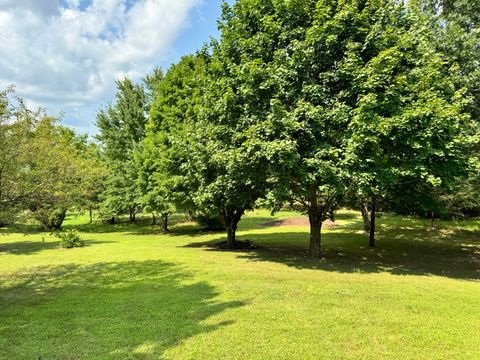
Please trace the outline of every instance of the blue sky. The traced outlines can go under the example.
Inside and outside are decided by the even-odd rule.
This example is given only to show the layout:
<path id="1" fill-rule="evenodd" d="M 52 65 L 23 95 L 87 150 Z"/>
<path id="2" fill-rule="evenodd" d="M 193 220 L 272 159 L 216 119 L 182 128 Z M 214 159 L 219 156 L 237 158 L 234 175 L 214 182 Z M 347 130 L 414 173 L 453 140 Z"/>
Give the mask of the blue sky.
<path id="1" fill-rule="evenodd" d="M 218 38 L 217 21 L 221 12 L 222 0 L 0 0 L 0 88 L 14 83 L 18 94 L 24 98 L 30 107 L 44 107 L 52 115 L 63 113 L 63 123 L 83 132 L 94 134 L 96 130 L 94 124 L 96 110 L 114 98 L 114 80 L 126 76 L 138 80 L 158 65 L 164 69 L 184 55 L 195 52 L 212 36 Z"/>
<path id="2" fill-rule="evenodd" d="M 189 16 L 189 23 L 186 24 L 185 28 L 180 31 L 172 46 L 171 53 L 171 58 L 164 59 L 161 63 L 161 67 L 167 67 L 173 62 L 178 61 L 180 57 L 186 54 L 194 52 L 200 48 L 203 44 L 208 41 L 211 36 L 218 38 L 217 21 L 221 14 L 221 0 L 206 0 L 196 8 L 193 8 Z"/>

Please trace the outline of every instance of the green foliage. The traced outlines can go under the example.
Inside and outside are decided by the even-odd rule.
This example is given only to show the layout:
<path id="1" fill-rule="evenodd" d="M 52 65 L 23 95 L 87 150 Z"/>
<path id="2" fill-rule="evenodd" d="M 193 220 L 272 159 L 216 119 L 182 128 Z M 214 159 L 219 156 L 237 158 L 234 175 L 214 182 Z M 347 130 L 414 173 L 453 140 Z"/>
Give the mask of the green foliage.
<path id="1" fill-rule="evenodd" d="M 159 68 L 137 84 L 126 78 L 117 82 L 116 100 L 97 113 L 99 147 L 59 124 L 42 111 L 31 112 L 21 103 L 12 106 L 8 89 L 0 93 L 0 189 L 0 225 L 5 225 L 27 209 L 47 228 L 60 227 L 68 208 L 96 208 L 101 203 L 101 212 L 111 219 L 128 212 L 133 223 L 136 213 L 145 210 L 166 220 L 173 211 L 219 216 L 227 229 L 229 246 L 234 246 L 237 226 L 244 212 L 266 203 L 276 210 L 287 202 L 299 206 L 310 219 L 310 253 L 320 257 L 321 224 L 343 204 L 361 208 L 367 223 L 369 203 L 407 214 L 477 214 L 480 130 L 479 4 L 477 0 L 418 0 L 407 2 L 388 0 L 357 1 L 315 0 L 240 0 L 230 6 L 225 2 L 219 24 L 220 38 L 194 55 L 186 56 L 163 73 Z"/>
<path id="2" fill-rule="evenodd" d="M 55 124 L 53 120 L 47 119 L 42 120 L 35 129 L 29 142 L 29 146 L 33 146 L 36 152 L 32 169 L 31 180 L 35 186 L 34 191 L 28 199 L 28 206 L 37 220 L 46 228 L 59 228 L 65 215 L 66 210 L 73 207 L 83 207 L 91 196 L 90 190 L 95 187 L 95 181 L 98 177 L 100 170 L 97 159 L 85 155 L 79 147 L 76 135 L 70 130 Z"/>
<path id="3" fill-rule="evenodd" d="M 232 198 L 248 210 L 254 200 L 266 194 L 255 190 L 256 185 L 268 191 L 267 200 L 275 205 L 287 201 L 302 204 L 310 217 L 312 227 L 311 250 L 315 257 L 319 255 L 321 223 L 332 214 L 346 190 L 348 183 L 355 183 L 362 197 L 383 196 L 395 183 L 413 181 L 451 188 L 456 178 L 466 172 L 469 152 L 473 143 L 476 130 L 465 110 L 470 99 L 461 84 L 460 70 L 447 60 L 435 45 L 436 26 L 412 4 L 380 0 L 370 2 L 300 1 L 289 2 L 244 0 L 236 2 L 231 8 L 226 5 L 220 26 L 222 39 L 214 48 L 212 64 L 209 69 L 214 84 L 207 91 L 206 125 L 200 127 L 199 141 L 203 141 L 206 156 L 202 159 L 208 180 L 199 184 L 204 204 L 224 203 Z M 223 189 L 234 189 L 234 195 Z"/>
<path id="4" fill-rule="evenodd" d="M 55 233 L 55 237 L 57 237 L 60 241 L 60 243 L 61 247 L 69 249 L 72 248 L 76 248 L 85 246 L 85 241 L 81 239 L 81 238 L 78 232 L 74 230 L 68 229 L 70 230 L 60 231 Z"/>
<path id="5" fill-rule="evenodd" d="M 479 214 L 478 199 L 480 195 L 480 189 L 478 181 L 480 150 L 479 146 L 480 122 L 480 19 L 480 2 L 476 0 L 419 0 L 418 2 L 421 8 L 430 18 L 435 25 L 435 36 L 431 41 L 443 54 L 450 65 L 450 75 L 458 88 L 463 88 L 465 92 L 465 99 L 464 108 L 476 123 L 477 145 L 469 151 L 470 157 L 470 168 L 468 179 L 456 179 L 454 188 L 447 192 L 437 191 L 435 195 L 443 207 L 445 214 L 449 216 L 459 217 Z"/>
<path id="6" fill-rule="evenodd" d="M 138 172 L 135 167 L 135 154 L 139 151 L 141 143 L 145 136 L 145 127 L 147 120 L 146 112 L 149 107 L 150 96 L 146 95 L 144 84 L 134 84 L 129 78 L 117 82 L 116 102 L 99 111 L 97 115 L 97 124 L 99 131 L 97 138 L 101 144 L 107 173 L 103 183 L 104 188 L 99 197 L 102 201 L 105 211 L 114 214 L 130 213 L 131 221 L 135 220 L 135 213 L 140 210 L 139 191 L 137 185 Z M 155 78 L 148 78 L 148 86 L 154 86 Z M 153 75 L 161 78 L 161 73 L 157 72 Z"/>
<path id="7" fill-rule="evenodd" d="M 477 158 L 472 157 L 471 160 L 472 165 L 467 178 L 457 178 L 453 188 L 448 192 L 441 192 L 437 196 L 442 207 L 443 213 L 439 213 L 445 217 L 451 218 L 480 217 L 480 163 Z"/>
<path id="8" fill-rule="evenodd" d="M 32 208 L 33 215 L 36 220 L 40 223 L 43 229 L 48 230 L 59 230 L 62 225 L 66 215 L 66 209 L 59 209 L 54 206 L 48 206 L 44 204 L 36 208 Z"/>
<path id="9" fill-rule="evenodd" d="M 436 41 L 440 26 L 417 7 L 417 3 L 406 4 L 385 0 L 367 2 L 298 0 L 292 2 L 276 1 L 240 0 L 231 7 L 225 3 L 220 23 L 221 39 L 212 43 L 212 54 L 205 52 L 184 58 L 170 69 L 156 85 L 147 133 L 137 164 L 143 203 L 150 208 L 193 210 L 220 214 L 234 237 L 236 226 L 244 211 L 255 207 L 259 200 L 278 208 L 285 202 L 300 203 L 312 222 L 311 251 L 316 257 L 319 253 L 321 223 L 331 216 L 354 182 L 359 199 L 384 196 L 400 183 L 416 182 L 423 186 L 451 188 L 458 177 L 466 173 L 468 154 L 474 143 L 477 130 L 466 112 L 472 102 L 464 71 L 456 62 L 444 56 Z M 471 60 L 473 45 L 465 50 Z"/>
<path id="10" fill-rule="evenodd" d="M 472 124 L 468 116 L 461 111 L 465 103 L 463 89 L 456 89 L 454 78 L 449 71 L 449 65 L 435 49 L 432 42 L 433 34 L 425 25 L 425 19 L 412 10 L 402 21 L 403 25 L 393 32 L 383 29 L 375 36 L 377 41 L 391 44 L 379 52 L 375 59 L 358 69 L 356 86 L 359 90 L 357 106 L 354 111 L 351 125 L 352 135 L 349 144 L 349 161 L 353 164 L 356 181 L 368 193 L 381 194 L 393 183 L 405 178 L 415 181 L 423 181 L 432 185 L 451 187 L 455 177 L 464 174 L 468 164 L 468 150 L 471 146 Z M 400 17 L 391 11 L 388 16 Z"/>
<path id="11" fill-rule="evenodd" d="M 95 180 L 100 170 L 97 159 L 90 155 L 95 147 L 87 141 L 86 137 L 77 135 L 71 130 L 59 124 L 57 119 L 50 117 L 42 110 L 34 112 L 25 107 L 21 99 L 13 102 L 4 91 L 1 96 L 0 131 L 0 138 L 2 145 L 0 149 L 0 214 L 7 215 L 10 223 L 19 215 L 27 215 L 26 210 L 46 228 L 60 228 L 66 209 L 73 207 L 82 207 L 91 196 L 91 189 L 95 187 Z"/>
<path id="12" fill-rule="evenodd" d="M 174 210 L 192 212 L 196 211 L 193 194 L 198 186 L 197 181 L 190 164 L 192 137 L 192 129 L 197 120 L 200 102 L 205 81 L 205 70 L 207 58 L 203 53 L 193 56 L 186 56 L 177 64 L 172 66 L 161 80 L 157 82 L 153 92 L 154 100 L 151 106 L 146 138 L 142 144 L 142 150 L 136 154 L 136 166 L 138 173 L 137 185 L 139 189 L 141 202 L 147 211 L 166 216 Z"/>
<path id="13" fill-rule="evenodd" d="M 203 228 L 203 229 L 215 231 L 216 230 L 224 230 L 225 226 L 220 216 L 216 215 L 202 214 L 200 214 L 195 217 L 196 222 Z"/>
<path id="14" fill-rule="evenodd" d="M 102 143 L 102 148 L 107 158 L 112 161 L 128 161 L 131 157 L 131 152 L 140 141 L 144 139 L 145 126 L 147 119 L 145 115 L 146 105 L 146 98 L 143 84 L 134 84 L 130 79 L 126 78 L 124 80 L 116 82 L 117 87 L 116 100 L 114 104 L 110 104 L 98 112 L 97 117 L 97 125 L 100 131 L 96 138 Z"/>

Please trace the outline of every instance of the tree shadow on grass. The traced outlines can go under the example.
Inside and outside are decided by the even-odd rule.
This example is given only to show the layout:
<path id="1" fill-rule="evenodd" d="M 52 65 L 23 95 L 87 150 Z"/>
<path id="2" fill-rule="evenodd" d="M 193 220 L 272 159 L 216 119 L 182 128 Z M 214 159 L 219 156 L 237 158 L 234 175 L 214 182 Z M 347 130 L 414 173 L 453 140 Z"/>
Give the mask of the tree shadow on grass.
<path id="1" fill-rule="evenodd" d="M 480 232 L 462 230 L 434 231 L 428 231 L 424 228 L 405 228 L 395 229 L 386 227 L 379 230 L 377 237 L 377 247 L 373 249 L 368 248 L 368 237 L 360 231 L 353 231 L 349 229 L 342 229 L 330 231 L 323 234 L 322 241 L 324 259 L 314 260 L 310 259 L 307 252 L 308 244 L 308 232 L 296 232 L 254 233 L 238 236 L 238 240 L 249 240 L 257 244 L 257 249 L 246 251 L 236 250 L 241 258 L 253 261 L 264 261 L 280 263 L 300 269 L 315 269 L 343 273 L 376 273 L 385 272 L 397 275 L 419 275 L 424 276 L 435 275 L 458 279 L 473 280 L 480 280 Z M 225 238 L 219 238 L 203 243 L 191 243 L 187 247 L 205 247 L 207 251 L 217 251 L 211 246 Z"/>
<path id="2" fill-rule="evenodd" d="M 65 229 L 73 229 L 82 233 L 91 234 L 120 233 L 128 235 L 146 236 L 151 235 L 175 235 L 201 236 L 203 231 L 198 225 L 191 223 L 179 223 L 169 224 L 170 232 L 164 233 L 160 225 L 149 225 L 137 223 L 118 223 L 114 224 L 94 223 L 95 224 L 66 225 L 62 227 Z"/>
<path id="3" fill-rule="evenodd" d="M 130 235 L 165 235 L 161 228 L 159 224 L 153 226 L 150 221 L 143 221 L 132 223 L 124 221 L 113 224 L 102 223 L 97 221 L 92 224 L 65 224 L 62 228 L 78 230 L 83 233 L 101 234 L 104 233 L 122 233 Z M 220 234 L 225 232 L 225 230 L 216 230 L 202 229 L 199 225 L 194 222 L 187 221 L 182 217 L 177 217 L 169 222 L 169 231 L 166 235 L 177 236 L 189 236 L 194 237 L 217 233 Z M 264 228 L 264 224 L 275 219 L 275 217 L 256 217 L 246 217 L 242 219 L 239 225 L 239 230 L 246 231 Z"/>
<path id="4" fill-rule="evenodd" d="M 39 240 L 37 241 L 20 241 L 4 243 L 0 244 L 0 254 L 5 253 L 17 255 L 27 255 L 35 253 L 46 250 L 50 250 L 60 248 L 60 241 L 50 242 L 43 242 Z"/>
<path id="5" fill-rule="evenodd" d="M 40 240 L 35 241 L 19 241 L 3 243 L 0 244 L 0 254 L 29 255 L 43 251 L 48 250 L 62 249 L 59 241 L 48 241 L 44 242 Z M 88 247 L 96 245 L 96 244 L 111 243 L 110 241 L 98 241 L 86 240 L 84 247 Z M 66 252 L 70 250 L 65 249 Z"/>
<path id="6" fill-rule="evenodd" d="M 37 268 L 28 272 L 4 275 L 0 280 L 0 357 L 7 359 L 53 359 L 128 358 L 132 357 L 160 359 L 165 351 L 179 344 L 184 340 L 195 335 L 213 331 L 232 322 L 227 320 L 219 322 L 209 318 L 227 310 L 243 306 L 242 302 L 223 302 L 216 300 L 218 293 L 215 288 L 206 282 L 194 282 L 191 275 L 178 265 L 159 261 L 143 261 L 145 262 L 102 263 L 86 266 L 70 265 Z"/>
<path id="7" fill-rule="evenodd" d="M 144 235 L 161 234 L 162 231 L 159 225 L 155 226 L 142 223 L 135 223 L 131 224 L 126 222 L 111 224 L 100 222 L 95 222 L 92 224 L 66 224 L 62 225 L 62 229 L 67 230 L 75 230 L 83 233 L 94 234 L 117 233 L 124 233 L 138 235 Z M 0 240 L 2 235 L 21 234 L 29 235 L 46 234 L 50 232 L 41 228 L 37 225 L 16 224 L 7 228 L 0 229 Z"/>
<path id="8" fill-rule="evenodd" d="M 67 224 L 62 227 L 65 229 L 73 229 L 81 232 L 82 233 L 100 234 L 109 233 L 125 233 L 137 235 L 161 234 L 162 232 L 160 226 L 156 226 L 143 224 L 131 223 L 120 223 L 114 224 L 96 223 L 91 224 Z"/>
<path id="9" fill-rule="evenodd" d="M 20 234 L 36 234 L 44 232 L 46 232 L 37 225 L 33 224 L 14 224 L 16 225 L 12 225 L 2 228 L 0 228 L 0 239 L 1 239 L 3 235 Z"/>

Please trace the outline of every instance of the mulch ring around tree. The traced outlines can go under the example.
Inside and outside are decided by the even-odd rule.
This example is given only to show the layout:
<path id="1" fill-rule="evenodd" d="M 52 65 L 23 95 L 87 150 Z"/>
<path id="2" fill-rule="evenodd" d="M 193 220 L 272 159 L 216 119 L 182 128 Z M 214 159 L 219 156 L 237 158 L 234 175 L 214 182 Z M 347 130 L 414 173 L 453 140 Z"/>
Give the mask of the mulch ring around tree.
<path id="1" fill-rule="evenodd" d="M 280 227 L 285 226 L 304 227 L 309 226 L 309 219 L 306 217 L 295 217 L 293 218 L 282 219 L 269 221 L 260 225 L 262 227 Z M 335 228 L 339 226 L 338 224 L 330 220 L 327 220 L 323 222 L 322 228 Z"/>

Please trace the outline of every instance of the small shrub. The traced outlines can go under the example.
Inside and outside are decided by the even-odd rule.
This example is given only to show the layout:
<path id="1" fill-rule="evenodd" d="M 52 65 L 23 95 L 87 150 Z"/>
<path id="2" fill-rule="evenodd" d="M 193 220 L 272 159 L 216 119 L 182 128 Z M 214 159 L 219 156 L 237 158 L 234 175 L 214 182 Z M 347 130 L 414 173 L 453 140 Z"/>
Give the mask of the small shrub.
<path id="1" fill-rule="evenodd" d="M 206 214 L 208 215 L 201 214 L 196 217 L 196 221 L 203 229 L 208 230 L 216 231 L 219 230 L 223 230 L 226 228 L 225 227 L 222 221 L 219 216 L 212 215 Z"/>
<path id="2" fill-rule="evenodd" d="M 60 245 L 64 248 L 70 248 L 83 247 L 85 244 L 84 240 L 82 240 L 77 232 L 73 230 L 68 230 L 66 231 L 58 232 L 54 235 L 60 240 Z"/>

